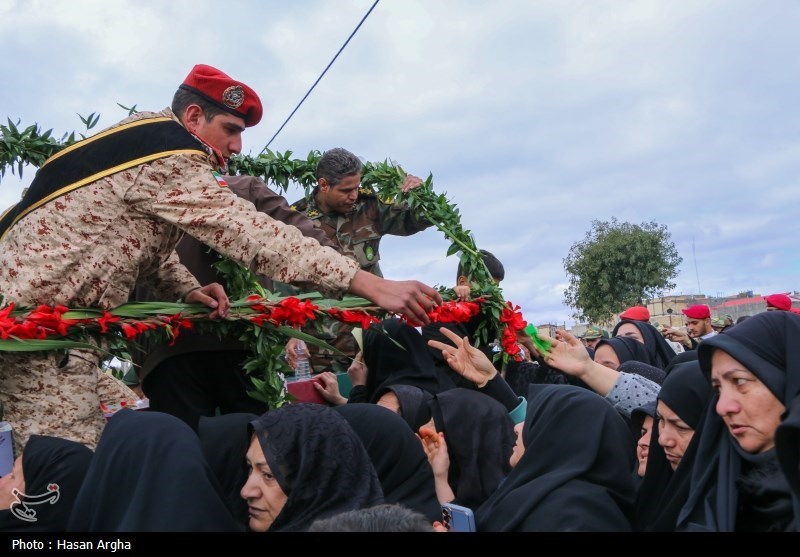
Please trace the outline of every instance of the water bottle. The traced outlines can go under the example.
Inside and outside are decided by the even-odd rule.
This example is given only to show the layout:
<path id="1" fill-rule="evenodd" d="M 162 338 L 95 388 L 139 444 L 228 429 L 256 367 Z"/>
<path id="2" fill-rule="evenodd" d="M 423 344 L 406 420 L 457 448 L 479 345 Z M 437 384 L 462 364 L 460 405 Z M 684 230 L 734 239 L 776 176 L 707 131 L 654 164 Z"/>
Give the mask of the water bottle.
<path id="1" fill-rule="evenodd" d="M 295 346 L 296 361 L 295 370 L 295 380 L 299 380 L 310 379 L 312 375 L 311 372 L 311 368 L 309 358 L 309 354 L 305 341 L 299 340 Z"/>

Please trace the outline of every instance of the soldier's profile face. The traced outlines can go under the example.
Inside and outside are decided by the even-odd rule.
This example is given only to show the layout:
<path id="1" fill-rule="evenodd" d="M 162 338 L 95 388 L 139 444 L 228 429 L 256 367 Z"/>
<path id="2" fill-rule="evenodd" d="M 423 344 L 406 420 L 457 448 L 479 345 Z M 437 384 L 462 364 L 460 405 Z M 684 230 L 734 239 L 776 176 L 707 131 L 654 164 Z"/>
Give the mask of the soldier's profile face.
<path id="1" fill-rule="evenodd" d="M 242 144 L 242 133 L 245 129 L 244 123 L 243 119 L 230 114 L 218 114 L 210 120 L 201 117 L 193 133 L 220 151 L 226 160 L 233 154 L 237 154 L 241 152 Z"/>
<path id="2" fill-rule="evenodd" d="M 347 213 L 352 211 L 358 196 L 358 190 L 361 179 L 361 174 L 344 177 L 338 184 L 332 186 L 326 182 L 327 188 L 320 188 L 320 198 L 318 198 L 318 202 L 325 212 Z"/>

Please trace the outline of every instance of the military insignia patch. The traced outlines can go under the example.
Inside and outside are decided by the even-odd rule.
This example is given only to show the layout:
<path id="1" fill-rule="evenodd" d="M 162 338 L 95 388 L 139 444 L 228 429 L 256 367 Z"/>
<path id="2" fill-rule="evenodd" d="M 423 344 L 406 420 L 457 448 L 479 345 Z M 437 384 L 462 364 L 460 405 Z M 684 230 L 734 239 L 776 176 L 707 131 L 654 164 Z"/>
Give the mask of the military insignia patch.
<path id="1" fill-rule="evenodd" d="M 315 209 L 312 209 L 307 212 L 307 217 L 312 218 L 314 218 L 320 215 L 320 212 Z"/>
<path id="2" fill-rule="evenodd" d="M 365 249 L 365 256 L 369 262 L 373 260 L 375 255 L 374 250 L 371 246 L 367 246 Z"/>
<path id="3" fill-rule="evenodd" d="M 223 104 L 229 108 L 236 109 L 242 105 L 244 101 L 244 93 L 243 88 L 239 85 L 229 86 L 223 93 L 222 98 Z"/>

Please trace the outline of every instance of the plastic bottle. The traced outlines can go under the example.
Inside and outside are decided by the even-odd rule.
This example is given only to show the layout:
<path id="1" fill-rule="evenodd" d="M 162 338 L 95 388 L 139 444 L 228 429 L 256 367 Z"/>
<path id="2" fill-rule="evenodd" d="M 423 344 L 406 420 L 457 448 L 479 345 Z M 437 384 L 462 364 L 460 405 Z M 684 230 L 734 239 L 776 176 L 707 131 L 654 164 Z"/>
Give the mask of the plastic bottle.
<path id="1" fill-rule="evenodd" d="M 312 375 L 309 358 L 309 354 L 305 341 L 299 340 L 295 346 L 296 361 L 295 370 L 295 380 L 299 380 L 310 379 Z"/>

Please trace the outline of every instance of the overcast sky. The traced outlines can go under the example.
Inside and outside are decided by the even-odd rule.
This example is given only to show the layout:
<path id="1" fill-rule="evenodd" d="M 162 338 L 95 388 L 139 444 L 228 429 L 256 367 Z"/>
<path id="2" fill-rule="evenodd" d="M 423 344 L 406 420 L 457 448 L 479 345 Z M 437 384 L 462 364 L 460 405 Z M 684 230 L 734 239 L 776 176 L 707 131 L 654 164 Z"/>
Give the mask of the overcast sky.
<path id="1" fill-rule="evenodd" d="M 471 230 L 479 247 L 492 251 L 506 266 L 505 297 L 520 306 L 529 322 L 573 325 L 572 310 L 562 303 L 568 280 L 562 265 L 571 245 L 583 239 L 594 219 L 666 224 L 683 259 L 674 294 L 732 295 L 747 289 L 763 294 L 800 289 L 800 110 L 800 3 L 794 0 L 576 1 L 382 0 L 323 79 L 269 148 L 304 158 L 311 151 L 343 146 L 368 161 L 394 160 L 412 174 L 427 177 L 460 208 L 464 228 Z M 0 118 L 54 129 L 56 135 L 83 128 L 77 114 L 101 113 L 97 132 L 127 115 L 116 103 L 156 112 L 169 105 L 177 87 L 196 62 L 215 66 L 259 91 L 266 110 L 262 122 L 244 134 L 244 154 L 260 152 L 373 4 L 373 0 L 266 1 L 0 0 Z M 448 243 L 432 228 L 413 237 L 383 239 L 381 267 L 389 279 L 420 279 L 432 285 L 453 285 L 457 258 L 445 258 Z M 7 173 L 0 184 L 0 210 L 16 202 L 34 173 L 28 168 L 23 178 Z"/>

